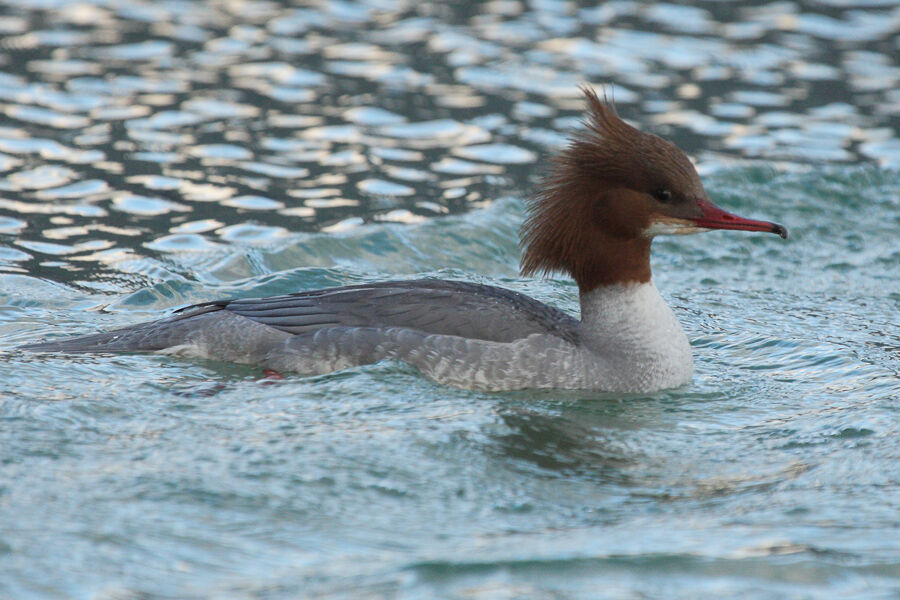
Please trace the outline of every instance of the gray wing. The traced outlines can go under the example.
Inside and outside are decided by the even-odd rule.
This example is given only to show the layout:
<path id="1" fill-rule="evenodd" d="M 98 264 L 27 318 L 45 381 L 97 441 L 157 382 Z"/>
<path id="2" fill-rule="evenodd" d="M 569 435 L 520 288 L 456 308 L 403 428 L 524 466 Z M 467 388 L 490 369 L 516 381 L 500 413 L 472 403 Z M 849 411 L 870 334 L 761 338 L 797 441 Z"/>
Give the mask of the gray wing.
<path id="1" fill-rule="evenodd" d="M 26 350 L 56 352 L 115 352 L 156 351 L 199 342 L 210 356 L 245 362 L 290 336 L 314 333 L 324 329 L 345 331 L 361 329 L 376 330 L 394 328 L 494 342 L 509 342 L 535 334 L 550 334 L 572 342 L 576 341 L 578 321 L 568 314 L 516 292 L 486 285 L 442 280 L 414 280 L 332 288 L 273 297 L 215 301 L 186 307 L 168 318 L 92 335 L 41 342 L 20 347 Z"/>
<path id="2" fill-rule="evenodd" d="M 497 287 L 463 282 L 439 280 L 413 280 L 384 282 L 319 290 L 266 298 L 255 298 L 212 302 L 182 309 L 185 317 L 216 310 L 224 310 L 290 334 L 302 334 L 329 327 L 402 327 L 429 333 L 500 342 L 509 342 L 535 333 L 552 334 L 574 342 L 578 321 L 566 313 L 519 293 Z"/>

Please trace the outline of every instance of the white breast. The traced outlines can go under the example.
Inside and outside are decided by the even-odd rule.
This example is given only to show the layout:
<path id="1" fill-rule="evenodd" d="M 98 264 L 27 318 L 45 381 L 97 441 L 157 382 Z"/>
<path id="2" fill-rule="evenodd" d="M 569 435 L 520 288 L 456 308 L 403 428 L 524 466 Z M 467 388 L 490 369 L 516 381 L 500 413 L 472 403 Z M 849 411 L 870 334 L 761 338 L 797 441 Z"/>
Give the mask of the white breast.
<path id="1" fill-rule="evenodd" d="M 582 344 L 597 360 L 596 385 L 591 387 L 627 392 L 641 392 L 674 387 L 687 383 L 693 375 L 693 363 L 689 341 L 676 317 L 651 281 L 647 283 L 620 284 L 598 288 L 581 296 L 582 322 L 581 330 Z"/>

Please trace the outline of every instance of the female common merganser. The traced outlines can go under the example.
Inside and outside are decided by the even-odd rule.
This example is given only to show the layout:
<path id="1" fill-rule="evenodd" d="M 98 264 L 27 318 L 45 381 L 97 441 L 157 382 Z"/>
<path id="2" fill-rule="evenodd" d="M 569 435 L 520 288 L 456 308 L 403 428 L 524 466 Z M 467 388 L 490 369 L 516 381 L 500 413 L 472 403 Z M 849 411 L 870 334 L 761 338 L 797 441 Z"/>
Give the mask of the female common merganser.
<path id="1" fill-rule="evenodd" d="M 578 282 L 582 320 L 519 293 L 492 286 L 445 280 L 396 281 L 333 288 L 259 299 L 220 300 L 187 307 L 168 318 L 94 335 L 27 345 L 26 350 L 62 352 L 159 352 L 254 364 L 273 370 L 320 374 L 390 358 L 407 362 L 436 382 L 470 389 L 503 390 L 530 388 L 592 389 L 611 392 L 644 393 L 687 384 L 693 372 L 690 342 L 651 280 L 650 245 L 657 234 L 684 234 L 716 229 L 771 232 L 787 237 L 782 225 L 738 217 L 712 204 L 692 163 L 674 144 L 629 126 L 591 88 L 584 89 L 588 107 L 584 126 L 553 161 L 551 170 L 528 205 L 522 232 L 522 275 L 565 272 Z"/>

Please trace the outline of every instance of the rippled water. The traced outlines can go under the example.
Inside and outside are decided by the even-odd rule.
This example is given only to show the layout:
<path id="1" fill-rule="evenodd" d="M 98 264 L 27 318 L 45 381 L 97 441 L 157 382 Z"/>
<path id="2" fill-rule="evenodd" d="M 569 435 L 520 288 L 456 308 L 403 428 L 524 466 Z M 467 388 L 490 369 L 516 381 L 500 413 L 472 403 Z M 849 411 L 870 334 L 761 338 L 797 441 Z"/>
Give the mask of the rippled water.
<path id="1" fill-rule="evenodd" d="M 0 596 L 6 598 L 896 598 L 900 592 L 900 245 L 900 63 L 900 5 L 885 0 L 670 4 L 495 1 L 480 3 L 207 1 L 181 2 L 26 0 L 0 3 Z M 487 394 L 437 387 L 403 364 L 386 363 L 315 378 L 263 379 L 255 368 L 145 356 L 21 356 L 14 346 L 60 332 L 85 333 L 160 316 L 175 307 L 220 297 L 265 295 L 394 277 L 437 276 L 503 285 L 575 311 L 575 289 L 569 281 L 518 278 L 517 232 L 523 201 L 547 155 L 579 119 L 578 83 L 609 83 L 622 116 L 674 139 L 697 158 L 712 198 L 730 210 L 787 224 L 790 240 L 725 231 L 655 243 L 655 278 L 693 340 L 697 371 L 691 386 L 642 398 L 554 392 Z"/>

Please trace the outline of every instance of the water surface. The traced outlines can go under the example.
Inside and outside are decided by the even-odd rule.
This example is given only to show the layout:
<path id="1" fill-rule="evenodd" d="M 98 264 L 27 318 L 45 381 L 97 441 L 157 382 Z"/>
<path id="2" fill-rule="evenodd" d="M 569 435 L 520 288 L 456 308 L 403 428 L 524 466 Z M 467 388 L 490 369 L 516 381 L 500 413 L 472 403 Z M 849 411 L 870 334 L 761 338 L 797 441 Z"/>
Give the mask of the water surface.
<path id="1" fill-rule="evenodd" d="M 0 596 L 12 598 L 896 598 L 900 592 L 900 327 L 900 191 L 898 5 L 892 2 L 662 3 L 613 2 L 597 7 L 564 2 L 402 3 L 163 2 L 29 2 L 0 3 L 0 518 Z M 578 297 L 571 281 L 519 278 L 517 236 L 524 200 L 546 160 L 579 119 L 578 83 L 610 83 L 619 113 L 641 127 L 670 137 L 696 157 L 710 196 L 731 211 L 787 224 L 790 239 L 728 231 L 656 241 L 654 278 L 692 338 L 697 372 L 690 386 L 644 397 L 549 391 L 490 394 L 437 387 L 403 364 L 389 362 L 313 378 L 264 379 L 255 367 L 147 356 L 21 355 L 14 346 L 52 335 L 86 333 L 158 317 L 177 307 L 221 297 L 258 296 L 390 278 L 442 277 L 507 286 L 574 312 Z"/>

